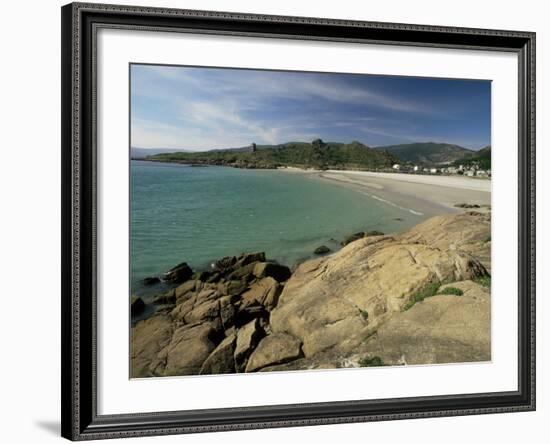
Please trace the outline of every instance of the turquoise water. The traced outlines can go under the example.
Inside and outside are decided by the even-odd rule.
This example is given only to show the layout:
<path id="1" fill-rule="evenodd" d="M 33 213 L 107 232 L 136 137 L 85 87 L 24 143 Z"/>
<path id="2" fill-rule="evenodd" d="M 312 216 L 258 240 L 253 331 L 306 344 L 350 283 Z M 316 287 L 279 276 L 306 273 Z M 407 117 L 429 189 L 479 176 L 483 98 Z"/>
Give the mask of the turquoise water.
<path id="1" fill-rule="evenodd" d="M 237 169 L 224 167 L 195 167 L 139 161 L 131 161 L 131 273 L 132 293 L 144 295 L 159 291 L 159 287 L 143 288 L 140 282 L 144 277 L 159 275 L 180 262 L 187 262 L 194 269 L 206 268 L 214 259 L 247 251 L 265 251 L 268 257 L 290 266 L 312 256 L 315 248 L 324 244 L 336 251 L 342 238 L 359 231 L 377 230 L 388 233 L 408 228 L 421 221 L 422 217 L 381 202 L 357 191 L 324 181 L 313 175 L 305 175 L 282 171 Z"/>

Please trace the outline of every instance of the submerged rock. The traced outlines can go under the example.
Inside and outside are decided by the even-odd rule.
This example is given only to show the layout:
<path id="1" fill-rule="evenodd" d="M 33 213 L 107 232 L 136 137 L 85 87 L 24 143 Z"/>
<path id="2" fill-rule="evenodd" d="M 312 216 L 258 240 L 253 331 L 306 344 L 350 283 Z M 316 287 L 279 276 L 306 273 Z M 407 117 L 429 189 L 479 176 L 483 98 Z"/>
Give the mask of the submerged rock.
<path id="1" fill-rule="evenodd" d="M 149 286 L 154 285 L 159 283 L 162 281 L 157 277 L 145 277 L 142 282 L 144 284 L 142 285 Z"/>
<path id="2" fill-rule="evenodd" d="M 174 283 L 180 283 L 184 282 L 188 280 L 192 277 L 193 273 L 192 269 L 188 265 L 187 263 L 183 262 L 174 267 L 164 274 L 164 279 L 169 282 Z"/>
<path id="3" fill-rule="evenodd" d="M 470 209 L 473 208 L 480 208 L 480 205 L 476 204 L 461 203 L 453 205 L 458 208 Z"/>
<path id="4" fill-rule="evenodd" d="M 320 255 L 328 253 L 331 251 L 327 246 L 323 245 L 318 247 L 314 250 L 314 254 Z"/>
<path id="5" fill-rule="evenodd" d="M 375 230 L 370 231 L 366 232 L 365 236 L 383 236 L 384 234 L 385 233 Z"/>
<path id="6" fill-rule="evenodd" d="M 341 243 L 342 246 L 345 246 L 352 242 L 353 242 L 362 238 L 366 235 L 365 234 L 364 232 L 358 232 L 348 237 L 344 240 Z"/>

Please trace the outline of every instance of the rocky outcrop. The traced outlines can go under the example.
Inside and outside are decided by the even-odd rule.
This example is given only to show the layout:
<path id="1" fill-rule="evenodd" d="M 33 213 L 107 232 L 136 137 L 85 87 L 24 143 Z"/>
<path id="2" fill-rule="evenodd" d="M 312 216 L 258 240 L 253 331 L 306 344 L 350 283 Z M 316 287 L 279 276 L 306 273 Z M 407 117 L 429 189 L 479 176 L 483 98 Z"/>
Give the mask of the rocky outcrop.
<path id="1" fill-rule="evenodd" d="M 170 310 L 137 323 L 132 329 L 132 375 L 136 377 L 172 375 L 278 371 L 385 364 L 394 365 L 406 364 L 481 361 L 490 359 L 490 290 L 476 281 L 483 277 L 486 284 L 490 267 L 490 215 L 472 211 L 432 218 L 404 233 L 390 235 L 374 232 L 354 236 L 340 251 L 301 263 L 293 273 L 285 266 L 267 261 L 264 253 L 246 253 L 217 260 L 208 275 L 198 274 L 154 299 Z"/>
<path id="2" fill-rule="evenodd" d="M 491 361 L 491 323 L 490 290 L 472 281 L 462 281 L 443 286 L 439 290 L 440 294 L 446 287 L 452 286 L 463 291 L 462 296 L 444 295 L 436 295 L 416 304 L 409 310 L 397 314 L 390 319 L 367 341 L 362 356 L 377 356 L 387 365 L 464 362 Z"/>

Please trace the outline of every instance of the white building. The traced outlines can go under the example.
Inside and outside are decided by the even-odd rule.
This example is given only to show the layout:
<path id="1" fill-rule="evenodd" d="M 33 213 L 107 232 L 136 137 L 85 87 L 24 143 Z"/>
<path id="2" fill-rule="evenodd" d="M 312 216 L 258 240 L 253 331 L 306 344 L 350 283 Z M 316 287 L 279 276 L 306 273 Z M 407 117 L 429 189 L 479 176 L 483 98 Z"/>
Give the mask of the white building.
<path id="1" fill-rule="evenodd" d="M 431 168 L 430 171 L 431 174 L 436 174 L 437 172 L 437 168 Z"/>
<path id="2" fill-rule="evenodd" d="M 413 171 L 417 172 L 418 170 L 419 172 L 419 166 L 414 166 L 413 169 Z"/>
<path id="3" fill-rule="evenodd" d="M 395 164 L 391 167 L 395 170 L 399 170 L 400 169 L 400 165 L 399 164 Z"/>

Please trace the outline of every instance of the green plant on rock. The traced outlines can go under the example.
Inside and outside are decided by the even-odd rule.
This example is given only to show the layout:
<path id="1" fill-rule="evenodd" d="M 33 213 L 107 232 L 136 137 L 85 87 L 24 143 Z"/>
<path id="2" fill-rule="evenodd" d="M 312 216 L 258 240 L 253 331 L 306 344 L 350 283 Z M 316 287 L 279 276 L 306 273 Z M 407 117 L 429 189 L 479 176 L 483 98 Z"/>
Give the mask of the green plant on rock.
<path id="1" fill-rule="evenodd" d="M 484 276 L 476 278 L 473 281 L 484 287 L 489 288 L 491 287 L 491 276 Z"/>
<path id="2" fill-rule="evenodd" d="M 432 282 L 428 284 L 422 289 L 413 294 L 409 300 L 405 305 L 401 311 L 407 311 L 418 302 L 422 302 L 425 298 L 431 297 L 437 294 L 437 292 L 441 285 L 442 284 L 438 281 Z"/>
<path id="3" fill-rule="evenodd" d="M 361 358 L 358 362 L 359 366 L 362 367 L 374 367 L 385 366 L 385 365 L 382 359 L 378 356 L 372 356 L 374 357 L 369 357 Z"/>
<path id="4" fill-rule="evenodd" d="M 450 295 L 461 296 L 464 294 L 462 290 L 458 288 L 454 287 L 447 287 L 438 292 L 438 294 L 443 295 Z"/>

